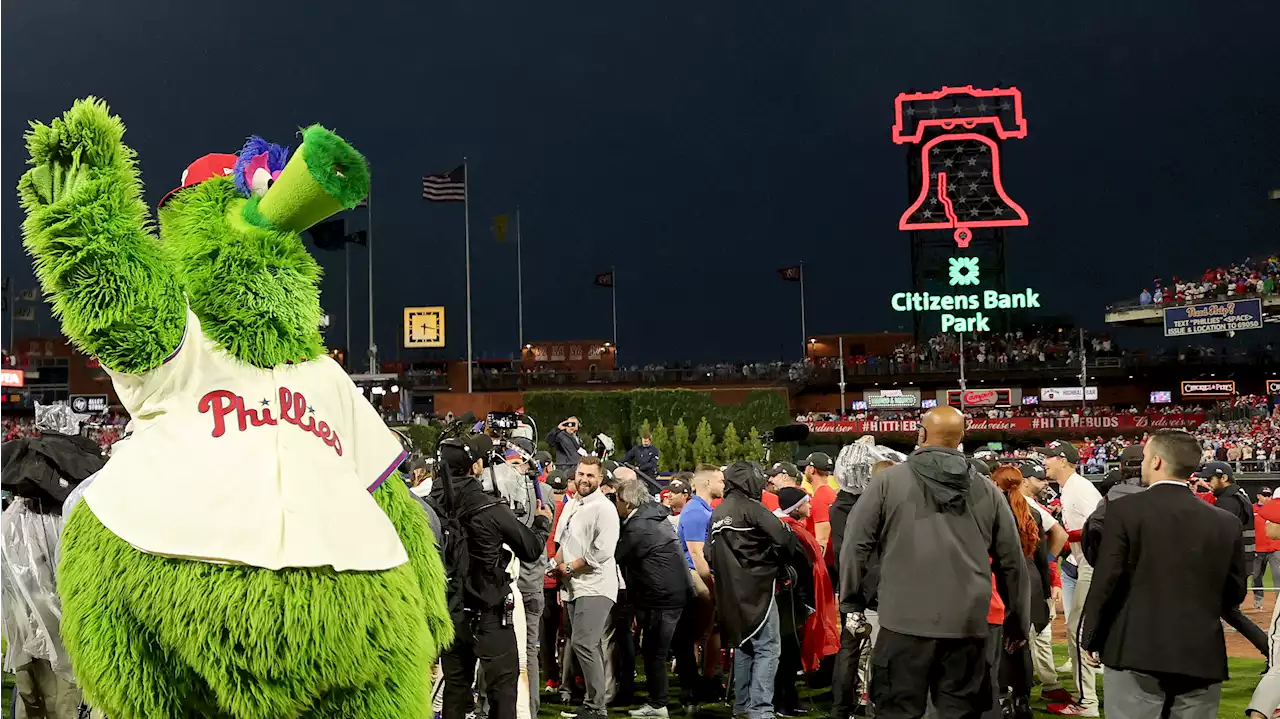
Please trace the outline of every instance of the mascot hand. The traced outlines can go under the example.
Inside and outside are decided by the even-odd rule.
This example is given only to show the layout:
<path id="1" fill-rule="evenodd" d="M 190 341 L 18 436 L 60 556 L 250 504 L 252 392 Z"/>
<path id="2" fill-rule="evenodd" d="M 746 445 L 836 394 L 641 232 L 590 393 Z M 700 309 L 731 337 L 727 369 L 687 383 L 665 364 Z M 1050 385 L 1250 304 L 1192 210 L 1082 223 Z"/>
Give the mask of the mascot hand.
<path id="1" fill-rule="evenodd" d="M 71 109 L 49 124 L 33 123 L 26 137 L 32 168 L 19 181 L 20 198 L 28 208 L 51 206 L 63 203 L 91 179 L 95 171 L 119 168 L 128 158 L 129 150 L 122 143 L 124 128 L 119 118 L 112 116 L 104 101 L 91 97 L 76 102 Z"/>

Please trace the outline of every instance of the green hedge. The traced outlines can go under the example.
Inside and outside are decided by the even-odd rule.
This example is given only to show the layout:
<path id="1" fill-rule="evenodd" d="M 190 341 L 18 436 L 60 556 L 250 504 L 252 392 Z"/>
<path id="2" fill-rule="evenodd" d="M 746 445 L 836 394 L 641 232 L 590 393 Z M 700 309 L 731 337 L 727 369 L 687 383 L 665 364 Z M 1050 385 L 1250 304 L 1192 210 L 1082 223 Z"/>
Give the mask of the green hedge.
<path id="1" fill-rule="evenodd" d="M 577 416 L 588 435 L 584 435 L 584 444 L 591 446 L 594 435 L 603 432 L 614 438 L 619 455 L 638 440 L 641 426 L 647 421 L 652 429 L 661 421 L 669 434 L 682 419 L 690 435 L 694 435 L 701 420 L 705 418 L 715 438 L 722 438 L 726 427 L 732 424 L 740 437 L 746 436 L 751 427 L 763 432 L 789 421 L 786 398 L 776 391 L 754 390 L 749 392 L 746 401 L 735 405 L 721 405 L 713 401 L 713 392 L 685 389 L 646 389 L 625 391 L 550 391 L 524 393 L 524 409 L 536 422 L 544 440 L 547 433 L 566 417 Z M 692 456 L 679 464 L 687 466 Z M 667 448 L 660 447 L 666 455 Z"/>

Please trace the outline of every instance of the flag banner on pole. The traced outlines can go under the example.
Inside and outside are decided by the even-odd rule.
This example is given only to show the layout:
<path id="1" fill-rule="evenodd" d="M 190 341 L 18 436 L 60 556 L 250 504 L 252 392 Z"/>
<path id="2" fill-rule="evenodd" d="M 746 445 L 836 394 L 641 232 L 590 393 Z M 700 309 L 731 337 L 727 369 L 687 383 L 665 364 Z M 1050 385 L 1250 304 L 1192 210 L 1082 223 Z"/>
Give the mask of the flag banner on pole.
<path id="1" fill-rule="evenodd" d="M 611 270 L 610 272 L 600 273 L 596 274 L 594 282 L 596 286 L 606 287 L 610 288 L 614 287 L 614 274 Z"/>
<path id="2" fill-rule="evenodd" d="M 464 202 L 466 198 L 466 172 L 465 165 L 459 165 L 447 174 L 428 175 L 423 177 L 423 199 L 435 202 Z"/>
<path id="3" fill-rule="evenodd" d="M 35 308 L 28 306 L 16 306 L 13 310 L 13 317 L 14 321 L 35 321 Z"/>
<path id="4" fill-rule="evenodd" d="M 797 282 L 801 280 L 801 266 L 795 266 L 777 269 L 781 280 Z"/>
<path id="5" fill-rule="evenodd" d="M 501 243 L 506 242 L 509 224 L 509 216 L 504 214 L 493 217 L 491 228 L 497 242 Z"/>

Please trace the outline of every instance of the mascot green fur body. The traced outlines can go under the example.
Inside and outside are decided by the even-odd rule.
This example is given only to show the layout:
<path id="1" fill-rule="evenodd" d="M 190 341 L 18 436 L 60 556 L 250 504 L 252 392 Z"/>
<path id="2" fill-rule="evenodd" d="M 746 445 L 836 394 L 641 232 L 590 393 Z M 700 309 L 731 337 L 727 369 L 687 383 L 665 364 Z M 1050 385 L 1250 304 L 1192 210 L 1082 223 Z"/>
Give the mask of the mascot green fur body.
<path id="1" fill-rule="evenodd" d="M 295 717 L 401 719 L 429 716 L 430 666 L 453 637 L 444 597 L 444 572 L 424 513 L 395 475 L 371 492 L 403 543 L 409 562 L 381 571 L 336 571 L 330 567 L 267 568 L 171 558 L 141 551 L 105 527 L 86 501 L 77 505 L 66 522 L 59 578 L 65 640 L 87 701 L 110 719 L 282 719 Z M 25 242 L 42 286 L 71 341 L 117 374 L 142 375 L 159 367 L 182 345 L 188 304 L 210 342 L 245 366 L 261 369 L 321 358 L 319 269 L 298 234 L 337 209 L 353 207 L 368 191 L 368 174 L 363 158 L 333 134 L 315 126 L 306 130 L 298 156 L 265 193 L 246 198 L 231 177 L 216 177 L 185 188 L 160 209 L 160 240 L 151 233 L 133 151 L 122 143 L 124 127 L 102 102 L 89 98 L 49 125 L 34 124 L 27 138 L 32 166 L 20 182 Z M 173 467 L 175 474 L 205 469 Z"/>

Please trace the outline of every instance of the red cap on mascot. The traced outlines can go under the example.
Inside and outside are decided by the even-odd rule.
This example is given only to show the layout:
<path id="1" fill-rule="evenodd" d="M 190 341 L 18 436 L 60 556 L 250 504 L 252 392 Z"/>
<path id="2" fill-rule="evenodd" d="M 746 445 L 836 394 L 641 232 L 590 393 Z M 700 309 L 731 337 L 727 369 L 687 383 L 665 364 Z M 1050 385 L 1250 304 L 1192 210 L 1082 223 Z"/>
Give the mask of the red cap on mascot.
<path id="1" fill-rule="evenodd" d="M 236 154 L 211 153 L 204 156 L 191 163 L 182 174 L 182 185 L 172 190 L 163 197 L 158 206 L 162 206 L 179 191 L 216 177 L 232 175 L 238 159 Z"/>

